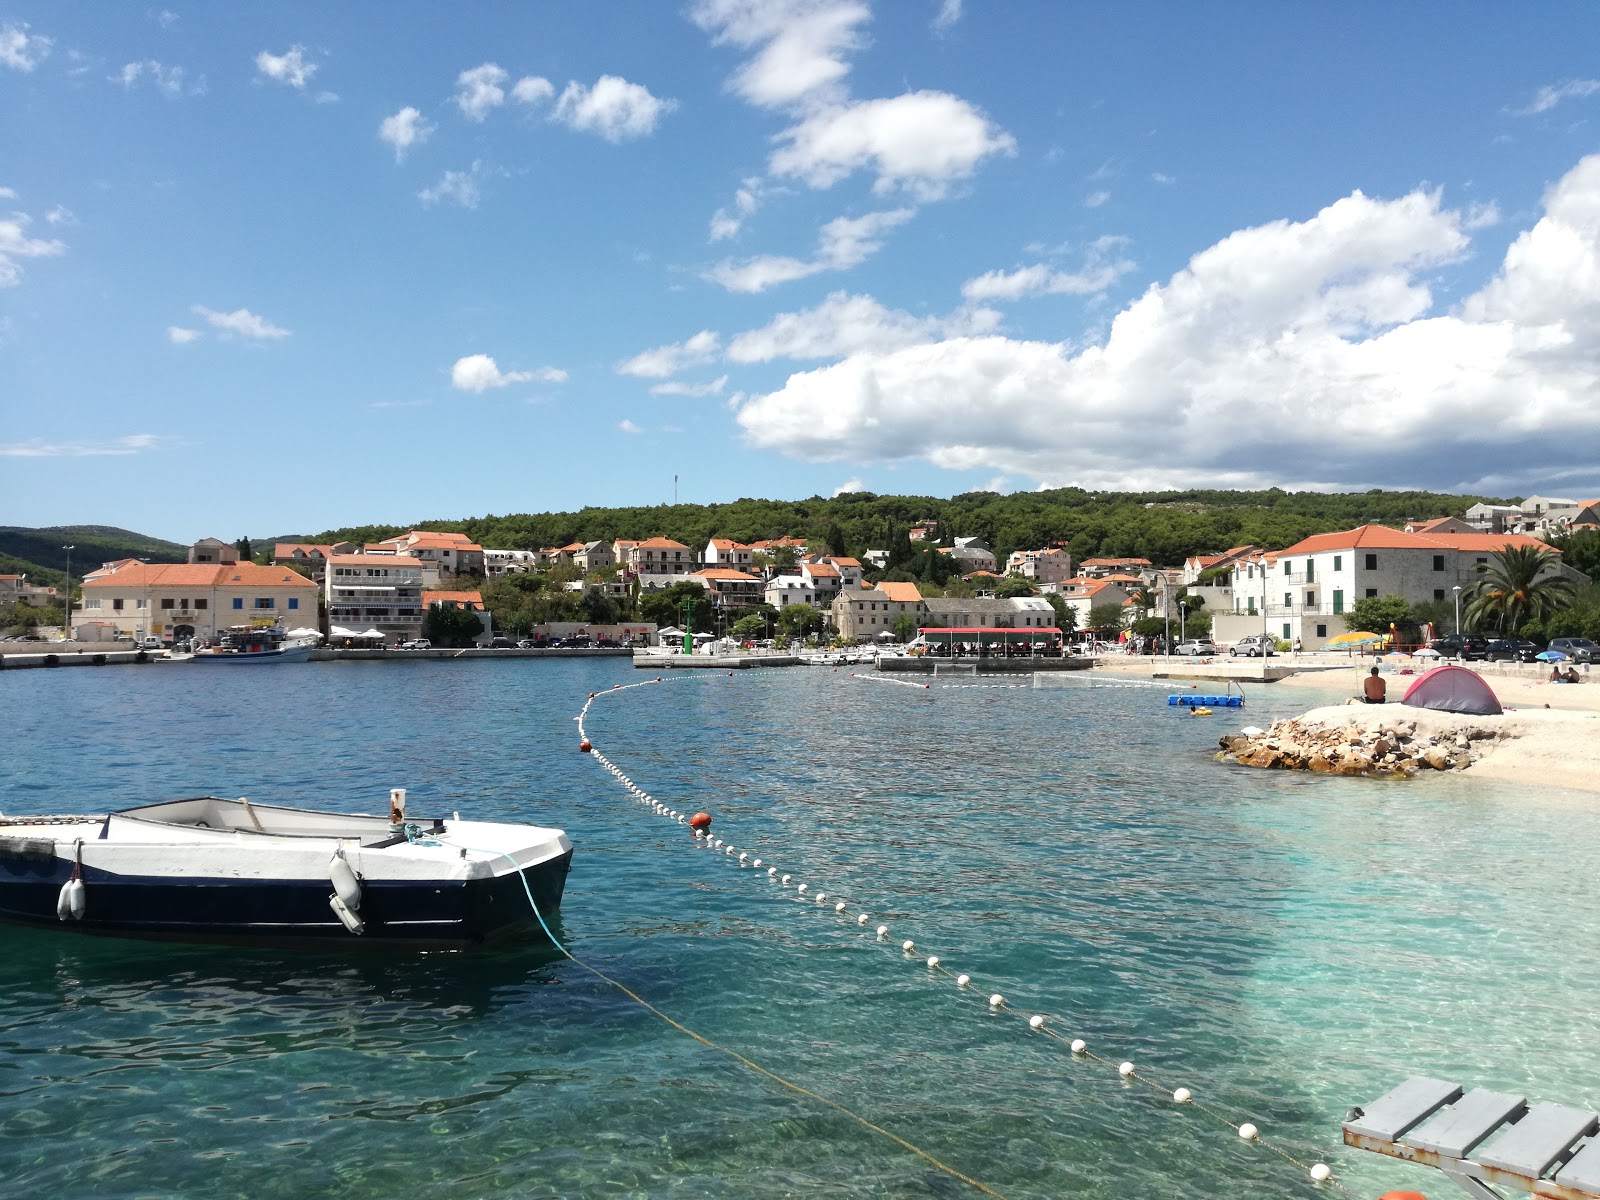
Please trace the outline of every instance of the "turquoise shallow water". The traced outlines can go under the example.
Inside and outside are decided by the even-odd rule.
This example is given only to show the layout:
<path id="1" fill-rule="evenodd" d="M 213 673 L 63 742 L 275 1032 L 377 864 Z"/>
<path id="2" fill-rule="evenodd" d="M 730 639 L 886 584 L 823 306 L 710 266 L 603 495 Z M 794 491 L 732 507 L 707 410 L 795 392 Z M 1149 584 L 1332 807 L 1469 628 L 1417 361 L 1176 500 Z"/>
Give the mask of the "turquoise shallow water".
<path id="1" fill-rule="evenodd" d="M 1256 688 L 1245 715 L 1177 716 L 1160 689 L 911 689 L 815 669 L 690 676 L 598 701 L 588 725 L 597 745 L 661 800 L 717 814 L 719 832 L 893 926 L 894 947 L 703 850 L 639 806 L 575 746 L 573 717 L 590 691 L 639 680 L 625 661 L 327 664 L 204 673 L 177 666 L 0 674 L 0 810 L 89 811 L 200 792 L 376 811 L 393 784 L 411 788 L 412 810 L 559 823 L 578 847 L 559 930 L 575 952 L 705 1034 L 857 1110 L 1009 1197 L 1292 1197 L 1319 1193 L 1297 1170 L 1206 1120 L 1085 1063 L 901 956 L 902 936 L 1114 1059 L 1127 1058 L 1261 1128 L 1300 1157 L 1325 1160 L 1358 1195 L 1407 1186 L 1447 1195 L 1442 1179 L 1338 1147 L 1342 1112 L 1416 1070 L 1590 1106 L 1600 1102 L 1600 943 L 1595 918 L 1600 809 L 1591 799 L 1442 776 L 1398 784 L 1248 771 L 1212 761 L 1219 732 L 1307 707 L 1315 696 Z M 0 1177 L 6 1197 L 972 1196 L 897 1146 L 697 1045 L 538 943 L 466 955 L 329 955 L 164 946 L 7 929 L 0 964 Z"/>

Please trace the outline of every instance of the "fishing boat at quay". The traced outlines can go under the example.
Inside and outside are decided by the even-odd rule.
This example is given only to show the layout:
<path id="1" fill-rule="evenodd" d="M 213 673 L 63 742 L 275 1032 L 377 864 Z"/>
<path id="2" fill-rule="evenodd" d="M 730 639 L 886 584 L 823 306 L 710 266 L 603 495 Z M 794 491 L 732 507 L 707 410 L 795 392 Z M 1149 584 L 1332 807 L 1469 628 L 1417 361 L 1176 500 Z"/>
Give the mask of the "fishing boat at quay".
<path id="1" fill-rule="evenodd" d="M 225 663 L 234 664 L 308 661 L 321 636 L 315 630 L 303 629 L 286 631 L 280 626 L 238 626 L 223 631 L 218 635 L 220 644 L 213 648 L 196 652 L 189 661 L 208 664 Z"/>
<path id="2" fill-rule="evenodd" d="M 208 796 L 133 807 L 102 815 L 0 816 L 0 920 L 99 934 L 187 941 L 467 946 L 538 923 L 559 909 L 573 848 L 562 829 L 442 818 L 406 820 L 404 789 L 392 789 L 388 815 L 348 815 Z"/>

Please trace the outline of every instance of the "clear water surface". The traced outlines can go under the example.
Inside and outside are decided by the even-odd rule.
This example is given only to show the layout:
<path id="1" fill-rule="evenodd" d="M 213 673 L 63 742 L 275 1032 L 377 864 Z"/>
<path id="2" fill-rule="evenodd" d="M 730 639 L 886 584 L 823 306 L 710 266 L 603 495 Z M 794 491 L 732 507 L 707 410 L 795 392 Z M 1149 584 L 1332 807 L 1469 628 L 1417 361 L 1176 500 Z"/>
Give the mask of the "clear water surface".
<path id="1" fill-rule="evenodd" d="M 573 951 L 706 1035 L 836 1099 L 1012 1198 L 1316 1196 L 1301 1172 L 1203 1117 L 1072 1056 L 899 952 L 901 937 L 1115 1060 L 1126 1058 L 1265 1131 L 1305 1161 L 1324 1159 L 1357 1195 L 1403 1186 L 1445 1192 L 1444 1180 L 1338 1146 L 1341 1115 L 1414 1071 L 1590 1106 L 1600 1102 L 1596 904 L 1600 804 L 1543 789 L 1436 776 L 1401 784 L 1247 770 L 1214 762 L 1215 738 L 1241 716 L 1184 717 L 1165 706 L 1165 688 L 908 688 L 816 668 L 683 676 L 596 703 L 594 741 L 659 799 L 716 814 L 719 832 L 892 926 L 891 944 L 736 867 L 638 806 L 577 747 L 573 716 L 589 692 L 640 679 L 625 660 L 310 664 L 207 672 L 179 666 L 0 673 L 0 810 L 87 812 L 203 792 L 355 811 L 379 811 L 391 784 L 410 788 L 413 811 L 560 824 L 578 847 L 559 929 Z M 0 1177 L 6 1197 L 715 1197 L 974 1195 L 891 1142 L 687 1039 L 535 940 L 459 956 L 189 948 L 5 928 L 0 967 Z M 1316 695 L 1255 687 L 1242 720 L 1258 723 L 1311 705 Z"/>

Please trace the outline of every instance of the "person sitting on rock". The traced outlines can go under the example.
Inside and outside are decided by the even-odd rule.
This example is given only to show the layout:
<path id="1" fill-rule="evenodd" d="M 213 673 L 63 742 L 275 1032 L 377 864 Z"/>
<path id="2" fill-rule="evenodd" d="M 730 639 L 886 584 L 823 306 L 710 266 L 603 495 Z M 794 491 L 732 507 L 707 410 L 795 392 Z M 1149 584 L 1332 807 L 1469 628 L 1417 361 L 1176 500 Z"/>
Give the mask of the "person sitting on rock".
<path id="1" fill-rule="evenodd" d="M 1381 678 L 1379 667 L 1375 666 L 1371 668 L 1369 676 L 1363 682 L 1363 698 L 1365 703 L 1372 704 L 1382 704 L 1386 702 L 1386 682 Z"/>
<path id="2" fill-rule="evenodd" d="M 1569 666 L 1565 673 L 1565 682 L 1575 684 L 1580 682 L 1579 676 L 1575 668 Z"/>

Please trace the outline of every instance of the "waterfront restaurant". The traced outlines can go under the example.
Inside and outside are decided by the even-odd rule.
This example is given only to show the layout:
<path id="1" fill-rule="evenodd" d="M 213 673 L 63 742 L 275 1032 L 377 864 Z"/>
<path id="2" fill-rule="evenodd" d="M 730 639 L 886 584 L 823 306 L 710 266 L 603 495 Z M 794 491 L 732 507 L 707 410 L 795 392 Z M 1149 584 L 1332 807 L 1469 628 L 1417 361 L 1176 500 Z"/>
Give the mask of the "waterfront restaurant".
<path id="1" fill-rule="evenodd" d="M 917 633 L 927 644 L 931 655 L 939 657 L 1062 657 L 1064 632 L 1057 626 L 1021 628 L 965 627 L 923 627 Z"/>

